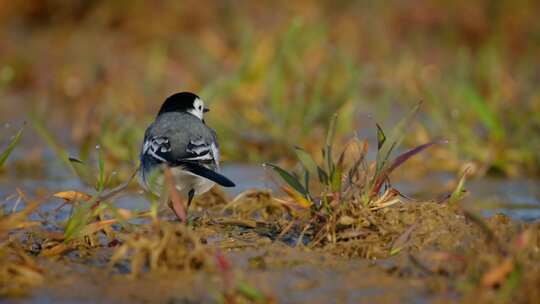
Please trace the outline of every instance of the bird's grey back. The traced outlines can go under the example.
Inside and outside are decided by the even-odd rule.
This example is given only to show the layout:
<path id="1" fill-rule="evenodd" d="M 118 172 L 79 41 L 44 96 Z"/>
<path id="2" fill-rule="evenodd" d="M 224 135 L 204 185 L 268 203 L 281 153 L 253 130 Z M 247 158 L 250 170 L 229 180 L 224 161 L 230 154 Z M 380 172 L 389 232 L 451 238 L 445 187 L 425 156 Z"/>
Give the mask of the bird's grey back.
<path id="1" fill-rule="evenodd" d="M 216 141 L 215 132 L 200 120 L 200 119 L 189 113 L 181 112 L 170 112 L 159 115 L 153 123 L 147 128 L 145 135 L 145 139 L 156 137 L 165 136 L 169 139 L 169 141 L 173 155 L 170 155 L 175 159 L 180 159 L 185 156 L 188 143 L 196 141 L 203 141 L 210 144 Z"/>

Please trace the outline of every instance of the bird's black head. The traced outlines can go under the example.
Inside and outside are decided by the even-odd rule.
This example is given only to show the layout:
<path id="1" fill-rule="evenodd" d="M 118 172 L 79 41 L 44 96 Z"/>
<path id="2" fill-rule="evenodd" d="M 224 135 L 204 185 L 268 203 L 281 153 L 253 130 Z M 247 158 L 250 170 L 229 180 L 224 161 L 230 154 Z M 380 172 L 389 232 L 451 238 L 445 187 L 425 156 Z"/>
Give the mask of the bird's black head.
<path id="1" fill-rule="evenodd" d="M 158 114 L 158 116 L 164 113 L 171 112 L 186 112 L 190 110 L 194 109 L 194 104 L 195 100 L 199 98 L 198 96 L 190 92 L 181 92 L 172 95 L 167 98 L 162 105 Z"/>

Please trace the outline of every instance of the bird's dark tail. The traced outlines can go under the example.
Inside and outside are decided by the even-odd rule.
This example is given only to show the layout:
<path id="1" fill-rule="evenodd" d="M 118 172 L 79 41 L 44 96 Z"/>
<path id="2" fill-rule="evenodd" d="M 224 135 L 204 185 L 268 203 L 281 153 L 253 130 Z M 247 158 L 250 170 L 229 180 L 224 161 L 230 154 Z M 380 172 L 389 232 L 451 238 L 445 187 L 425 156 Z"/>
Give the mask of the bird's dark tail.
<path id="1" fill-rule="evenodd" d="M 235 183 L 223 175 L 205 167 L 199 164 L 194 163 L 190 162 L 181 162 L 179 165 L 183 167 L 186 170 L 190 172 L 215 182 L 220 185 L 224 187 L 235 187 Z"/>

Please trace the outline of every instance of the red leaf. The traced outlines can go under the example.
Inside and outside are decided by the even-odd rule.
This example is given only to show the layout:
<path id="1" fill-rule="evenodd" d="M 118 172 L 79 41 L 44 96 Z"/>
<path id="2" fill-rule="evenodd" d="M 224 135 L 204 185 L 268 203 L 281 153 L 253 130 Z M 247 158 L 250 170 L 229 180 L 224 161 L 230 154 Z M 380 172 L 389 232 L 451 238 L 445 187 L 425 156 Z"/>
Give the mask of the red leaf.
<path id="1" fill-rule="evenodd" d="M 400 166 L 413 156 L 434 145 L 439 144 L 445 144 L 449 142 L 446 140 L 440 140 L 436 141 L 433 141 L 416 147 L 396 157 L 392 163 L 388 168 L 381 172 L 377 179 L 377 180 L 372 189 L 372 195 L 377 194 L 380 190 L 380 189 L 384 182 L 388 177 L 396 168 Z"/>

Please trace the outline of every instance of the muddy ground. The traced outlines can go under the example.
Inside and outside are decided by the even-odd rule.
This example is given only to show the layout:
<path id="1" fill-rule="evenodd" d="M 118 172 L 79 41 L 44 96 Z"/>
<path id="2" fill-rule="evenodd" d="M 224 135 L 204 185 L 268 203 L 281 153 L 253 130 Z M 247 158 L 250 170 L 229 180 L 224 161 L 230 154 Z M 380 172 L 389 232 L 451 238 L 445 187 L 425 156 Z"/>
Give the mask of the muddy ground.
<path id="1" fill-rule="evenodd" d="M 540 271 L 538 263 L 540 256 L 540 224 L 513 220 L 501 213 L 485 219 L 474 211 L 446 202 L 422 202 L 404 201 L 386 208 L 371 210 L 359 207 L 348 215 L 334 220 L 331 226 L 300 213 L 277 205 L 267 192 L 250 192 L 239 205 L 217 199 L 203 199 L 193 208 L 188 225 L 176 222 L 168 210 L 164 210 L 160 220 L 113 226 L 77 240 L 61 241 L 62 236 L 42 223 L 10 230 L 9 237 L 3 240 L 0 279 L 3 301 L 10 303 L 100 302 L 105 303 L 253 303 L 328 303 L 473 302 L 535 302 L 539 297 Z"/>

